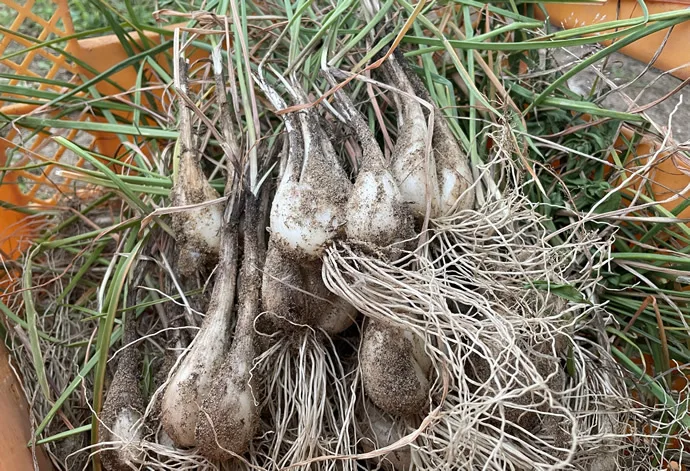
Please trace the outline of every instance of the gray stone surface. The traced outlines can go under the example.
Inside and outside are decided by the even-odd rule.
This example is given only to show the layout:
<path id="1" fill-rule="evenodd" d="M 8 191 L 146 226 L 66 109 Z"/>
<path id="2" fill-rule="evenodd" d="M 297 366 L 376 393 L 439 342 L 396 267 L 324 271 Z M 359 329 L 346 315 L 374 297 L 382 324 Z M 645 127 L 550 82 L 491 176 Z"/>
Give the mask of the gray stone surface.
<path id="1" fill-rule="evenodd" d="M 580 94 L 588 95 L 598 77 L 597 89 L 603 106 L 621 111 L 628 111 L 652 103 L 668 94 L 681 84 L 681 80 L 641 62 L 619 53 L 614 53 L 605 61 L 588 68 L 578 74 L 568 82 L 570 88 Z M 658 125 L 662 132 L 669 127 L 669 118 L 673 113 L 670 127 L 673 139 L 678 143 L 690 141 L 690 88 L 684 87 L 683 89 L 645 111 L 648 117 Z M 580 58 L 588 56 L 595 47 L 575 47 L 555 52 L 553 56 L 556 66 L 568 68 L 576 64 Z"/>

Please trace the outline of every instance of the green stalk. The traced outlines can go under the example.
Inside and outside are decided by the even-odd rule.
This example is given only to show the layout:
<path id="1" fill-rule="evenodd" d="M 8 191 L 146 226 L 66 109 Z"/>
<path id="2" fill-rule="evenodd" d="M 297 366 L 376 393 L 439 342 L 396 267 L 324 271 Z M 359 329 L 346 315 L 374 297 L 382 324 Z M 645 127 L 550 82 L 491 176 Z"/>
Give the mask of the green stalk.
<path id="1" fill-rule="evenodd" d="M 111 280 L 103 307 L 106 315 L 99 322 L 97 347 L 98 351 L 98 357 L 94 379 L 93 406 L 93 414 L 91 436 L 92 445 L 97 445 L 100 423 L 98 417 L 102 409 L 104 398 L 104 387 L 106 366 L 108 357 L 108 349 L 119 304 L 125 288 L 125 283 L 129 276 L 130 270 L 134 266 L 147 237 L 142 238 L 137 241 L 138 237 L 137 231 L 131 231 L 125 243 L 121 257 Z M 94 455 L 94 469 L 100 468 L 100 463 L 98 459 L 98 455 Z"/>
<path id="2" fill-rule="evenodd" d="M 22 294 L 27 321 L 28 333 L 33 363 L 34 368 L 41 391 L 45 399 L 50 402 L 51 398 L 50 389 L 45 370 L 45 366 L 40 345 L 37 323 L 37 314 L 33 299 L 34 294 L 32 291 L 32 259 L 42 250 L 40 245 L 32 250 L 26 260 L 23 273 Z"/>

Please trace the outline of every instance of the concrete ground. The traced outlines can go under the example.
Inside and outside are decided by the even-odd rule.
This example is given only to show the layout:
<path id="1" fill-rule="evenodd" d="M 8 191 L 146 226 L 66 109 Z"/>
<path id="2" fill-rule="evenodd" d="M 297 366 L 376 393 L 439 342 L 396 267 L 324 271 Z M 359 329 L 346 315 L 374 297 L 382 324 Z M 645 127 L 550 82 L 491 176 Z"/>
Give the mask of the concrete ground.
<path id="1" fill-rule="evenodd" d="M 600 63 L 581 72 L 568 82 L 570 89 L 586 96 L 599 76 L 598 89 L 605 92 L 601 105 L 621 111 L 626 111 L 652 103 L 668 94 L 683 83 L 679 79 L 634 59 L 619 53 L 613 53 L 606 63 Z M 690 142 L 690 88 L 686 87 L 646 111 L 647 116 L 663 129 L 668 129 L 670 117 L 672 136 L 677 143 Z M 572 67 L 580 57 L 585 57 L 593 51 L 594 47 L 576 47 L 556 52 L 553 56 L 557 66 Z"/>

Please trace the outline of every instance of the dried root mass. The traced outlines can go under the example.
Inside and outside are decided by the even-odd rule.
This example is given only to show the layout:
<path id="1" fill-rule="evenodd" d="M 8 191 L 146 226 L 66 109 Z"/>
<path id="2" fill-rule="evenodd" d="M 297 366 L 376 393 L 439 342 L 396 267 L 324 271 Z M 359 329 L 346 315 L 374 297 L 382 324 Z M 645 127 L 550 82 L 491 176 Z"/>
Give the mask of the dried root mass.
<path id="1" fill-rule="evenodd" d="M 595 270 L 606 262 L 607 241 L 574 226 L 580 233 L 561 246 L 551 246 L 541 218 L 520 193 L 518 180 L 512 180 L 511 162 L 497 159 L 492 169 L 502 171 L 511 184 L 502 198 L 461 217 L 444 217 L 432 221 L 433 232 L 426 244 L 392 265 L 342 243 L 328 250 L 324 262 L 327 287 L 352 303 L 372 321 L 392 323 L 424 339 L 432 367 L 429 411 L 431 419 L 410 449 L 414 469 L 553 469 L 575 463 L 584 469 L 625 445 L 622 435 L 631 407 L 618 369 L 607 350 L 579 341 L 592 328 L 589 321 L 597 310 L 590 302 L 568 303 L 534 282 L 569 284 L 585 294 L 598 282 L 580 267 L 583 256 Z M 386 411 L 385 395 L 370 394 L 370 399 Z M 406 433 L 414 432 L 414 426 L 408 426 Z M 363 379 L 368 375 L 362 364 Z"/>

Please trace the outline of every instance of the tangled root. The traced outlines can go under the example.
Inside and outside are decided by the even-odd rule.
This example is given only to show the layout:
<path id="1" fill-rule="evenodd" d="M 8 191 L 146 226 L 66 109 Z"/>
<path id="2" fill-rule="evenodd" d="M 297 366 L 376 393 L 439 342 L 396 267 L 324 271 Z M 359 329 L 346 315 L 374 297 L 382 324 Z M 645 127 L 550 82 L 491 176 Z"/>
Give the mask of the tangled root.
<path id="1" fill-rule="evenodd" d="M 487 202 L 479 210 L 466 210 L 434 221 L 427 241 L 394 264 L 360 252 L 344 243 L 329 248 L 324 259 L 324 278 L 329 289 L 350 302 L 367 317 L 396 324 L 424 338 L 426 350 L 437 373 L 429 395 L 438 409 L 431 424 L 417 437 L 410 451 L 414 469 L 584 469 L 625 446 L 624 432 L 631 408 L 620 372 L 609 353 L 592 340 L 596 333 L 592 322 L 599 308 L 589 297 L 598 280 L 592 276 L 607 260 L 608 241 L 576 224 L 563 244 L 551 245 L 541 217 L 521 194 L 517 180 L 508 172 L 509 183 L 502 198 Z M 444 386 L 440 372 L 447 371 L 448 384 Z M 569 303 L 557 294 L 568 291 Z M 511 163 L 503 161 L 501 165 L 511 170 Z"/>
<path id="2" fill-rule="evenodd" d="M 348 470 L 357 468 L 354 463 L 332 461 L 320 462 L 317 468 L 311 460 L 325 456 L 349 455 L 356 453 L 357 445 L 355 438 L 355 407 L 357 382 L 356 359 L 343 357 L 341 349 L 336 347 L 324 334 L 306 328 L 279 341 L 256 360 L 255 373 L 258 377 L 266 378 L 264 396 L 266 400 L 262 407 L 264 414 L 264 429 L 251 462 L 263 469 L 271 470 L 288 468 L 298 470 L 329 469 Z"/>

